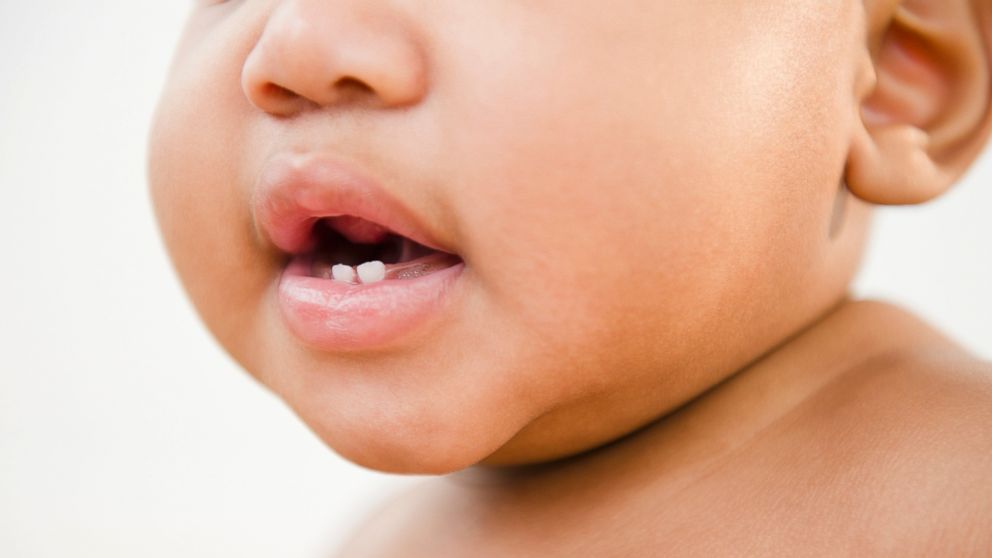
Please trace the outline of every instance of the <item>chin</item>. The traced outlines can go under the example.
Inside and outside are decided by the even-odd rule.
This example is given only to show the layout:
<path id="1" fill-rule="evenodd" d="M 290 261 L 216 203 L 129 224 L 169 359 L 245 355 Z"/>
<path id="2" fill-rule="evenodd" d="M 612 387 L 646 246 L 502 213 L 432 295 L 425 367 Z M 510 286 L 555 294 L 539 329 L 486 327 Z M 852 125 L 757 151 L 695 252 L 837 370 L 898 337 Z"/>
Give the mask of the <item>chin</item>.
<path id="1" fill-rule="evenodd" d="M 506 428 L 505 418 L 486 420 L 484 413 L 472 413 L 466 419 L 440 417 L 445 409 L 434 408 L 434 413 L 417 415 L 375 412 L 366 407 L 346 416 L 316 416 L 312 413 L 297 412 L 315 434 L 332 450 L 354 464 L 383 473 L 441 475 L 458 471 L 482 462 L 508 442 L 520 428 Z"/>
<path id="2" fill-rule="evenodd" d="M 323 442 L 344 458 L 357 465 L 370 469 L 386 473 L 428 475 L 442 475 L 455 472 L 475 465 L 484 460 L 498 448 L 492 448 L 466 444 L 464 440 L 453 441 L 440 437 L 433 437 L 410 439 L 387 432 L 376 435 L 363 435 L 344 443 L 338 438 L 331 439 L 321 436 Z"/>

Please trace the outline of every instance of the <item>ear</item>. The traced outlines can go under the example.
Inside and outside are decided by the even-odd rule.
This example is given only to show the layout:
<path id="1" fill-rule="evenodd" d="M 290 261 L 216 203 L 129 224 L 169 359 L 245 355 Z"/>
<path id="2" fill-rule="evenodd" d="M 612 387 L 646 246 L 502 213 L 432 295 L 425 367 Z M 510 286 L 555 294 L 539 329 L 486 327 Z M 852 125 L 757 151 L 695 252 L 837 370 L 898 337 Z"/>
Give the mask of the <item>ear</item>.
<path id="1" fill-rule="evenodd" d="M 921 203 L 942 194 L 963 174 L 981 151 L 992 127 L 992 58 L 992 0 L 864 0 L 868 31 L 855 99 L 860 108 L 860 120 L 854 128 L 845 180 L 852 193 L 866 202 L 891 205 Z"/>

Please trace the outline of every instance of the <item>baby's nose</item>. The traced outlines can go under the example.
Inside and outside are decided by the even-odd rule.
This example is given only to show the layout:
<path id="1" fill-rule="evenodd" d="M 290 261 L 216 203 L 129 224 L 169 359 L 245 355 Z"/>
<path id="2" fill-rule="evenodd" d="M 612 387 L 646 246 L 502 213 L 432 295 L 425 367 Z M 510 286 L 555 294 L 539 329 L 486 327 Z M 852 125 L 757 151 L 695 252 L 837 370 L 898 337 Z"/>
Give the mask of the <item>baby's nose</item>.
<path id="1" fill-rule="evenodd" d="M 423 48 L 414 30 L 401 14 L 388 12 L 384 3 L 361 0 L 285 0 L 277 3 L 265 22 L 261 35 L 245 61 L 241 77 L 242 87 L 249 101 L 258 108 L 274 115 L 287 116 L 311 108 L 350 102 L 382 107 L 400 107 L 417 103 L 426 94 L 428 70 Z"/>

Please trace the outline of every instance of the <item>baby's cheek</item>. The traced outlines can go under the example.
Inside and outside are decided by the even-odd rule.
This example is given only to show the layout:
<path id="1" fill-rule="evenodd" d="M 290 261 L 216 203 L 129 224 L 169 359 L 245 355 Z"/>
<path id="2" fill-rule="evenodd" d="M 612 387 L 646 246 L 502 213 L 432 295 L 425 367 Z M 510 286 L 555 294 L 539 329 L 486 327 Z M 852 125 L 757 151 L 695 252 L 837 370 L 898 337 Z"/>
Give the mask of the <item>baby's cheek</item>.
<path id="1" fill-rule="evenodd" d="M 511 90 L 500 96 L 509 109 L 530 116 L 506 134 L 488 141 L 506 148 L 473 150 L 495 158 L 484 167 L 491 170 L 468 181 L 486 203 L 466 204 L 466 219 L 479 226 L 470 243 L 482 255 L 474 263 L 491 299 L 495 314 L 540 338 L 549 351 L 585 363 L 640 351 L 645 369 L 676 368 L 716 338 L 729 340 L 724 353 L 732 359 L 766 341 L 771 306 L 789 308 L 783 301 L 793 297 L 823 245 L 830 203 L 843 164 L 844 128 L 842 99 L 834 94 L 837 76 L 808 77 L 813 70 L 792 59 L 801 45 L 780 55 L 762 41 L 748 43 L 752 52 L 731 43 L 707 44 L 695 51 L 708 71 L 668 67 L 657 80 L 642 79 L 649 67 L 625 67 L 601 78 L 594 94 L 582 83 L 557 85 L 570 93 L 542 111 L 527 111 L 529 98 Z M 601 367 L 572 367 L 573 371 L 589 370 L 591 382 L 602 381 Z M 666 84 L 652 91 L 629 85 L 644 82 Z M 475 129 L 499 129 L 481 122 Z M 750 340 L 739 332 L 756 332 Z"/>
<path id="2" fill-rule="evenodd" d="M 211 103 L 218 96 L 205 90 L 210 80 L 196 80 L 179 70 L 163 94 L 154 122 L 149 145 L 149 183 L 158 221 L 170 256 L 191 299 L 206 324 L 224 345 L 238 356 L 237 344 L 244 341 L 244 328 L 251 324 L 261 292 L 265 290 L 272 264 L 252 244 L 253 235 L 244 192 L 238 186 L 239 149 L 234 139 L 242 130 L 239 121 L 223 103 Z"/>

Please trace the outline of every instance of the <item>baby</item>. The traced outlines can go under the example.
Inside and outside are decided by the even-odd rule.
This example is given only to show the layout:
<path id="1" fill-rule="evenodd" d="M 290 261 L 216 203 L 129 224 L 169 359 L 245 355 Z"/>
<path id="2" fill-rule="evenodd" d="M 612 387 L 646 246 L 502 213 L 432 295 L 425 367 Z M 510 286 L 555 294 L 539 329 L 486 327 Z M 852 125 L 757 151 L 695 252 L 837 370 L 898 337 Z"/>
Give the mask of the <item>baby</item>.
<path id="1" fill-rule="evenodd" d="M 196 0 L 150 134 L 149 176 L 160 227 L 179 274 L 201 317 L 225 349 L 253 376 L 284 400 L 329 447 L 354 463 L 381 471 L 439 475 L 375 513 L 340 553 L 346 557 L 477 557 L 793 555 L 989 556 L 992 550 L 992 369 L 910 313 L 885 302 L 853 300 L 848 289 L 861 257 L 873 205 L 921 204 L 951 188 L 980 153 L 992 128 L 992 0 L 498 0 Z"/>

